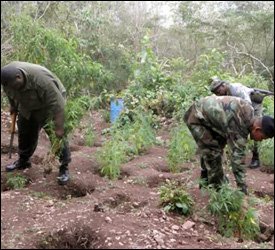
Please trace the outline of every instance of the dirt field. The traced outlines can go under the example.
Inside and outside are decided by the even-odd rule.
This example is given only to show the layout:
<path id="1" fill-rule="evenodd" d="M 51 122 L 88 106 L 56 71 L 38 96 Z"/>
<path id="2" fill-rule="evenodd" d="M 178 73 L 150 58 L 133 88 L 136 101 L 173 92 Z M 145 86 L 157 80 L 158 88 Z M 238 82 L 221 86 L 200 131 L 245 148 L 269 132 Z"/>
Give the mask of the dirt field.
<path id="1" fill-rule="evenodd" d="M 71 182 L 66 186 L 59 186 L 56 179 L 58 172 L 57 166 L 50 174 L 45 174 L 42 164 L 44 158 L 49 150 L 49 142 L 47 136 L 41 131 L 38 148 L 32 158 L 32 168 L 19 172 L 28 178 L 28 185 L 22 189 L 10 190 L 7 185 L 7 174 L 4 169 L 7 164 L 17 159 L 17 153 L 12 154 L 12 159 L 8 159 L 7 151 L 10 137 L 8 129 L 9 125 L 9 113 L 1 111 L 1 248 L 32 249 L 42 248 L 51 249 L 56 248 L 123 249 L 155 248 L 200 249 L 210 249 L 263 248 L 274 249 L 274 174 L 261 171 L 263 169 L 247 170 L 247 180 L 250 196 L 260 201 L 255 205 L 260 218 L 268 227 L 262 229 L 263 242 L 245 241 L 239 242 L 237 238 L 225 238 L 218 234 L 216 222 L 206 209 L 208 199 L 198 188 L 198 179 L 200 170 L 198 161 L 191 164 L 185 164 L 183 172 L 176 174 L 169 173 L 166 160 L 167 146 L 155 146 L 149 149 L 144 155 L 138 156 L 122 166 L 122 176 L 119 180 L 111 181 L 100 176 L 98 170 L 99 166 L 95 158 L 95 153 L 101 146 L 104 139 L 101 133 L 104 128 L 108 128 L 109 124 L 105 123 L 99 112 L 94 112 L 85 118 L 70 140 L 70 146 L 72 153 L 72 162 L 70 166 Z M 185 183 L 195 202 L 194 213 L 188 217 L 164 212 L 160 205 L 158 188 L 167 179 L 176 179 Z M 97 137 L 93 147 L 84 146 L 84 140 L 81 129 L 88 123 L 92 123 Z M 169 140 L 169 127 L 163 127 L 157 134 L 164 140 Z M 234 183 L 233 175 L 228 171 L 229 180 Z M 16 153 L 17 141 L 17 136 L 15 136 L 14 144 Z M 249 163 L 250 156 L 246 159 Z"/>

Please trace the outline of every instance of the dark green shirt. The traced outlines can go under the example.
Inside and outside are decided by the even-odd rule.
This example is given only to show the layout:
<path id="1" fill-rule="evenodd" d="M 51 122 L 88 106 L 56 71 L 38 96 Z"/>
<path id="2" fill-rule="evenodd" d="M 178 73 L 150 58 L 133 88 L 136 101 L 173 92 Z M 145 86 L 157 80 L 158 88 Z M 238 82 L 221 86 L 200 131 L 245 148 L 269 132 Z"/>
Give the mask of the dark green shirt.
<path id="1" fill-rule="evenodd" d="M 44 67 L 34 64 L 23 62 L 16 61 L 11 63 L 8 65 L 13 65 L 22 71 L 24 75 L 26 80 L 26 84 L 23 89 L 17 90 L 12 89 L 7 86 L 4 87 L 4 90 L 11 102 L 15 102 L 19 104 L 19 111 L 27 120 L 32 115 L 40 121 L 44 121 L 52 116 L 57 113 L 64 110 L 65 102 L 64 98 L 66 91 L 63 85 L 56 75 Z"/>

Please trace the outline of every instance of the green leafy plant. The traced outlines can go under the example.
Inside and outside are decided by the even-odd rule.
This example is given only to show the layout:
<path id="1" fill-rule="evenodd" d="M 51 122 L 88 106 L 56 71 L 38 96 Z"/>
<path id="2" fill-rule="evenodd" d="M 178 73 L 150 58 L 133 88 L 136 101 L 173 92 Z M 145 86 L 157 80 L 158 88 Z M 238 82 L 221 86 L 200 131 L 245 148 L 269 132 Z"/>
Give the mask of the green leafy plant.
<path id="1" fill-rule="evenodd" d="M 180 170 L 180 164 L 184 162 L 185 161 L 190 161 L 195 154 L 196 149 L 196 145 L 188 130 L 188 129 L 185 124 L 183 124 L 176 128 L 171 132 L 172 136 L 171 142 L 170 142 L 167 156 L 169 168 L 171 172 L 179 172 Z"/>
<path id="2" fill-rule="evenodd" d="M 8 98 L 6 94 L 5 95 L 2 86 L 1 88 L 1 105 L 2 109 L 8 107 L 9 107 L 9 102 Z"/>
<path id="3" fill-rule="evenodd" d="M 8 173 L 7 180 L 6 185 L 7 183 L 7 186 L 11 189 L 21 189 L 25 187 L 28 182 L 28 181 L 26 177 L 19 174 Z"/>
<path id="4" fill-rule="evenodd" d="M 259 151 L 260 155 L 260 159 L 263 165 L 264 165 L 274 171 L 274 138 L 266 140 L 265 140 L 260 143 Z"/>
<path id="5" fill-rule="evenodd" d="M 146 114 L 138 113 L 134 118 L 134 122 L 127 125 L 122 129 L 124 136 L 125 140 L 129 143 L 132 153 L 136 155 L 140 154 L 146 150 L 155 143 L 155 133 L 152 128 L 150 124 L 150 116 Z"/>
<path id="6" fill-rule="evenodd" d="M 138 114 L 133 115 L 131 119 L 124 119 L 122 115 L 114 124 L 109 131 L 111 135 L 110 140 L 105 143 L 98 153 L 98 160 L 101 166 L 101 173 L 105 176 L 107 176 L 112 179 L 118 178 L 120 174 L 120 167 L 122 163 L 126 161 L 128 157 L 139 154 L 145 151 L 150 146 L 155 143 L 155 134 L 151 126 L 150 115 L 141 112 Z"/>
<path id="7" fill-rule="evenodd" d="M 125 161 L 127 157 L 126 152 L 126 145 L 121 139 L 118 135 L 117 135 L 110 140 L 105 142 L 102 147 L 99 151 L 96 156 L 98 161 L 100 165 L 100 173 L 104 176 L 106 176 L 111 179 L 117 179 L 120 175 L 120 170 L 121 164 Z"/>
<path id="8" fill-rule="evenodd" d="M 263 101 L 263 113 L 267 115 L 269 115 L 273 117 L 274 115 L 274 97 L 268 96 L 269 97 L 265 97 Z"/>
<path id="9" fill-rule="evenodd" d="M 159 189 L 160 195 L 161 205 L 164 206 L 164 211 L 168 211 L 169 212 L 173 211 L 184 215 L 188 215 L 192 213 L 194 202 L 191 196 L 187 193 L 185 189 L 179 182 L 167 180 L 166 184 L 160 187 Z"/>
<path id="10" fill-rule="evenodd" d="M 245 204 L 244 195 L 241 191 L 230 188 L 228 184 L 223 184 L 218 192 L 212 189 L 208 189 L 210 196 L 209 203 L 207 207 L 210 212 L 217 217 L 218 221 L 218 229 L 221 234 L 227 237 L 231 237 L 233 236 L 238 237 L 242 239 L 254 239 L 259 232 L 259 222 L 254 209 Z"/>
<path id="11" fill-rule="evenodd" d="M 80 97 L 68 100 L 66 104 L 65 111 L 65 134 L 68 135 L 79 125 L 81 119 L 85 113 L 85 112 L 91 108 L 91 100 L 89 96 L 82 96 Z"/>
<path id="12" fill-rule="evenodd" d="M 94 144 L 95 138 L 95 134 L 92 128 L 90 127 L 88 127 L 85 132 L 84 139 L 85 137 L 85 144 L 86 146 L 90 146 L 90 147 Z"/>

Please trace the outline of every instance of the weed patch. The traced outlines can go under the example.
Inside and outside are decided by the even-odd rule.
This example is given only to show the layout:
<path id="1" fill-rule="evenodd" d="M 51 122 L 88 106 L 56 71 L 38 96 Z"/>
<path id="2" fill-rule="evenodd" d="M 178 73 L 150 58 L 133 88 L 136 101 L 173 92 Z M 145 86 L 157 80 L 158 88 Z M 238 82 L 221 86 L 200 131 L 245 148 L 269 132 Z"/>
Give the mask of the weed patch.
<path id="1" fill-rule="evenodd" d="M 17 174 L 12 173 L 8 173 L 7 175 L 7 179 L 6 184 L 8 189 L 21 189 L 25 187 L 29 182 L 28 178 L 20 174 L 16 173 Z"/>
<path id="2" fill-rule="evenodd" d="M 250 207 L 246 203 L 244 199 L 244 194 L 238 190 L 231 189 L 228 185 L 224 184 L 218 192 L 212 189 L 209 189 L 210 198 L 208 208 L 211 213 L 217 217 L 218 221 L 218 230 L 223 236 L 228 237 L 237 237 L 241 240 L 248 239 L 254 239 L 260 231 L 258 219 L 254 209 Z"/>
<path id="3" fill-rule="evenodd" d="M 175 129 L 171 132 L 172 138 L 169 146 L 167 158 L 168 158 L 168 163 L 170 171 L 175 173 L 180 171 L 180 164 L 181 164 L 186 161 L 190 161 L 193 156 L 195 155 L 196 147 L 195 143 L 190 134 L 186 126 L 182 125 Z"/>
<path id="4" fill-rule="evenodd" d="M 165 185 L 161 186 L 159 190 L 160 191 L 160 195 L 161 205 L 164 206 L 164 211 L 166 211 L 171 212 L 171 211 L 179 213 L 184 215 L 188 215 L 192 213 L 194 202 L 191 196 L 186 192 L 185 187 L 182 186 L 179 182 L 171 181 L 167 181 Z"/>

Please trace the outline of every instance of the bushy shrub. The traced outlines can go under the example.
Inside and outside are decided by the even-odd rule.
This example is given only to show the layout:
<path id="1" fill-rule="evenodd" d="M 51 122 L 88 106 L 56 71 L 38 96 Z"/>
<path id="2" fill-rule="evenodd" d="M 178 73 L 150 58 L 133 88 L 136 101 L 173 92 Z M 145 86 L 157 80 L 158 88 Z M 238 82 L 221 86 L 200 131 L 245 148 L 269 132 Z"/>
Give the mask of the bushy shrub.
<path id="1" fill-rule="evenodd" d="M 176 212 L 184 215 L 188 215 L 192 213 L 194 202 L 191 196 L 186 191 L 184 186 L 178 182 L 175 181 L 171 181 L 167 180 L 167 181 L 164 185 L 159 188 L 160 197 L 161 205 L 164 206 L 164 211 L 173 212 L 171 211 Z"/>
<path id="2" fill-rule="evenodd" d="M 227 237 L 238 237 L 241 239 L 254 239 L 259 232 L 259 222 L 256 214 L 253 208 L 248 207 L 248 204 L 244 205 L 244 195 L 241 191 L 232 189 L 227 184 L 223 184 L 218 192 L 212 189 L 209 189 L 210 199 L 209 198 L 208 208 L 212 215 L 217 216 L 218 222 L 218 229 L 221 234 Z"/>
<path id="3" fill-rule="evenodd" d="M 87 146 L 91 146 L 89 147 L 93 146 L 95 139 L 95 134 L 92 128 L 93 127 L 90 127 L 86 128 L 84 136 L 85 144 Z"/>
<path id="4" fill-rule="evenodd" d="M 30 17 L 22 15 L 12 22 L 12 41 L 14 49 L 12 54 L 6 60 L 17 60 L 40 64 L 48 68 L 58 76 L 66 88 L 69 96 L 78 96 L 85 93 L 99 94 L 104 88 L 108 88 L 109 81 L 112 77 L 111 73 L 104 69 L 102 65 L 92 60 L 87 56 L 79 51 L 79 43 L 76 37 L 67 38 L 58 30 L 46 28 L 38 21 L 33 21 Z"/>
<path id="5" fill-rule="evenodd" d="M 66 137 L 69 137 L 74 130 L 79 124 L 83 116 L 91 106 L 91 101 L 90 97 L 86 96 L 80 96 L 82 97 L 67 100 L 67 102 L 65 108 L 65 117 L 64 132 Z M 54 154 L 59 151 L 60 148 L 64 140 L 60 140 L 60 139 L 56 137 L 54 130 L 54 124 L 52 120 L 51 120 L 49 121 L 48 121 L 45 127 L 44 127 L 46 131 L 48 131 L 50 142 L 51 140 L 51 152 Z"/>
<path id="6" fill-rule="evenodd" d="M 124 125 L 121 129 L 122 132 L 125 140 L 127 141 L 130 147 L 133 154 L 137 155 L 145 151 L 151 146 L 155 143 L 155 133 L 151 125 L 152 123 L 152 118 L 149 114 L 145 114 L 140 112 L 141 113 L 136 113 L 133 117 L 133 122 L 128 123 Z"/>
<path id="7" fill-rule="evenodd" d="M 274 172 L 274 138 L 266 140 L 265 140 L 260 143 L 259 151 L 260 155 L 260 159 L 262 164 L 269 167 L 273 169 Z"/>
<path id="8" fill-rule="evenodd" d="M 120 175 L 120 168 L 122 163 L 125 162 L 126 158 L 127 158 L 126 153 L 126 149 L 127 145 L 117 136 L 108 141 L 104 143 L 102 148 L 98 152 L 96 156 L 98 161 L 100 165 L 100 173 L 104 176 L 108 177 L 110 179 L 117 179 Z"/>

